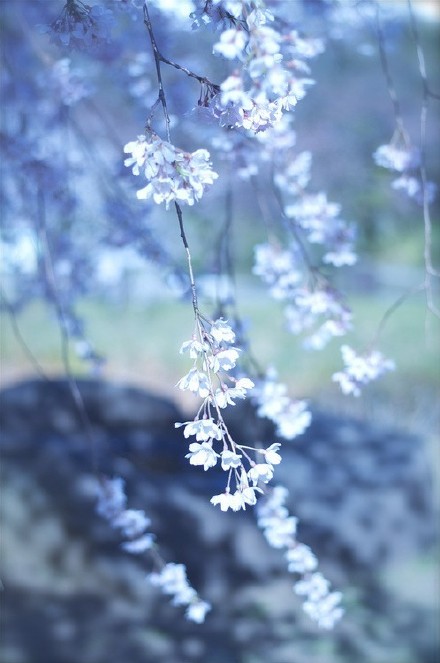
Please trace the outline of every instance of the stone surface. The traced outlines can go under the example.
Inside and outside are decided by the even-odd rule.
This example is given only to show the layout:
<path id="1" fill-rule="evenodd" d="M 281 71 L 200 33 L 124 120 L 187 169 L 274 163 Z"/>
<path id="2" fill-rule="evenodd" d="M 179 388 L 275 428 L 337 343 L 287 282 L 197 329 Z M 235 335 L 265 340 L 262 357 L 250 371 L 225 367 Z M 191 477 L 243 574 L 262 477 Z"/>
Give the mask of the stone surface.
<path id="1" fill-rule="evenodd" d="M 380 573 L 385 564 L 433 544 L 434 531 L 429 472 L 420 438 L 315 413 L 312 426 L 303 437 L 283 445 L 283 461 L 274 478 L 290 487 L 292 511 L 301 518 L 299 537 L 316 549 L 324 572 L 345 595 L 347 615 L 334 634 L 320 634 L 302 612 L 280 553 L 268 547 L 255 525 L 252 511 L 224 514 L 209 504 L 209 496 L 223 489 L 224 475 L 215 468 L 208 472 L 190 466 L 184 458 L 188 445 L 173 423 L 184 419 L 173 403 L 136 389 L 93 381 L 79 382 L 96 441 L 93 451 L 83 431 L 70 391 L 64 382 L 31 382 L 8 389 L 1 393 L 2 552 L 3 618 L 2 663 L 235 663 L 349 663 L 433 663 L 437 660 L 432 613 L 402 602 L 381 586 Z M 189 577 L 200 593 L 215 605 L 204 626 L 191 624 L 144 580 L 149 561 L 128 556 L 120 549 L 118 535 L 94 513 L 94 461 L 104 473 L 125 477 L 130 507 L 146 510 L 167 560 L 187 563 Z M 248 405 L 231 410 L 230 424 L 238 440 L 245 442 L 250 429 L 268 445 L 274 438 L 270 425 L 257 421 Z"/>

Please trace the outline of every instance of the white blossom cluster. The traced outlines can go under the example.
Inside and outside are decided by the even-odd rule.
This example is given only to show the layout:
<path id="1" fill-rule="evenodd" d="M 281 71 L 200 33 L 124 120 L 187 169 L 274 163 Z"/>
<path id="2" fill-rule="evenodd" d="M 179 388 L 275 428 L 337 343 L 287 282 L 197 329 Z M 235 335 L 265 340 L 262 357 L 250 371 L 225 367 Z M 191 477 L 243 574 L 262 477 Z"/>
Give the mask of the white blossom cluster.
<path id="1" fill-rule="evenodd" d="M 322 258 L 323 263 L 337 267 L 354 265 L 357 258 L 354 248 L 355 232 L 353 225 L 340 218 L 341 207 L 338 203 L 328 202 L 325 192 L 311 193 L 306 189 L 311 179 L 311 172 L 312 157 L 309 151 L 302 152 L 293 158 L 290 148 L 281 149 L 274 155 L 279 166 L 273 179 L 282 197 L 286 196 L 293 201 L 284 205 L 284 213 L 304 235 L 311 244 L 317 244 L 322 246 L 325 252 Z M 286 127 L 286 131 L 291 131 L 290 127 Z M 266 145 L 266 149 L 271 150 L 270 146 Z"/>
<path id="2" fill-rule="evenodd" d="M 362 386 L 378 378 L 387 371 L 394 370 L 395 366 L 394 362 L 385 358 L 380 352 L 375 350 L 364 356 L 357 355 L 353 349 L 346 345 L 342 345 L 341 350 L 342 356 L 345 367 L 343 371 L 333 374 L 332 379 L 339 384 L 343 393 L 359 397 L 361 393 Z"/>
<path id="3" fill-rule="evenodd" d="M 100 5 L 89 6 L 80 0 L 67 0 L 59 17 L 48 26 L 41 26 L 41 31 L 48 34 L 54 43 L 66 47 L 92 50 L 110 41 L 114 20 L 113 13 L 108 9 Z"/>
<path id="4" fill-rule="evenodd" d="M 236 365 L 240 350 L 232 345 L 235 340 L 235 333 L 227 322 L 221 318 L 205 326 L 199 317 L 196 326 L 196 332 L 192 339 L 183 343 L 180 352 L 187 353 L 194 362 L 193 367 L 177 384 L 180 389 L 190 391 L 201 398 L 203 402 L 194 420 L 175 424 L 176 427 L 184 427 L 184 438 L 195 437 L 195 441 L 189 444 L 189 452 L 186 456 L 191 465 L 202 466 L 205 471 L 219 463 L 227 476 L 225 492 L 212 496 L 211 503 L 220 506 L 222 511 L 245 509 L 247 505 L 254 505 L 257 500 L 257 494 L 263 492 L 259 484 L 267 484 L 273 478 L 274 466 L 280 463 L 279 443 L 275 443 L 264 449 L 237 443 L 230 435 L 221 411 L 229 405 L 234 405 L 236 399 L 244 399 L 249 391 L 254 387 L 254 383 L 247 377 L 236 377 L 231 374 Z M 253 460 L 249 452 L 259 461 Z"/>
<path id="5" fill-rule="evenodd" d="M 302 434 L 307 429 L 311 422 L 311 414 L 308 408 L 307 402 L 303 400 L 292 400 L 287 394 L 287 386 L 277 381 L 277 375 L 275 369 L 270 369 L 267 374 L 264 380 L 257 382 L 256 386 L 252 393 L 252 400 L 257 406 L 257 414 L 261 417 L 265 417 L 271 420 L 276 426 L 276 431 L 278 435 L 288 440 L 291 440 Z"/>
<path id="6" fill-rule="evenodd" d="M 127 143 L 124 147 L 124 152 L 132 155 L 124 161 L 124 166 L 131 167 L 134 175 L 138 176 L 142 172 L 148 182 L 145 187 L 137 191 L 137 199 L 146 199 L 153 198 L 154 202 L 158 204 L 165 202 L 167 208 L 171 202 L 185 203 L 191 206 L 203 196 L 206 187 L 212 184 L 219 175 L 212 170 L 209 152 L 203 148 L 192 153 L 184 152 L 170 143 L 163 140 L 153 132 L 138 136 L 137 140 Z"/>
<path id="7" fill-rule="evenodd" d="M 178 606 L 182 605 L 187 607 L 185 615 L 188 620 L 198 623 L 204 623 L 207 612 L 211 610 L 211 605 L 207 602 L 200 599 L 195 591 L 188 582 L 185 565 L 172 563 L 167 563 L 159 573 L 153 573 L 149 574 L 148 578 L 152 585 L 159 587 L 163 593 L 172 596 L 172 604 Z"/>
<path id="8" fill-rule="evenodd" d="M 423 203 L 423 194 L 425 193 L 429 202 L 434 199 L 436 191 L 436 187 L 434 183 L 430 182 L 426 182 L 426 191 L 423 193 L 422 183 L 418 171 L 420 164 L 420 154 L 418 150 L 410 145 L 407 139 L 401 132 L 397 132 L 389 144 L 382 145 L 374 152 L 373 157 L 377 165 L 387 169 L 399 173 L 398 177 L 392 181 L 392 188 L 399 191 L 403 191 L 411 198 L 415 200 L 419 203 Z"/>
<path id="9" fill-rule="evenodd" d="M 108 520 L 112 527 L 119 530 L 127 540 L 120 545 L 125 551 L 134 554 L 140 554 L 152 548 L 154 541 L 154 535 L 145 531 L 152 523 L 143 510 L 126 509 L 126 504 L 127 500 L 124 488 L 124 480 L 118 476 L 112 479 L 105 478 L 97 486 L 97 513 Z"/>
<path id="10" fill-rule="evenodd" d="M 323 262 L 338 267 L 355 264 L 357 257 L 353 250 L 354 228 L 338 217 L 341 209 L 340 204 L 328 202 L 325 192 L 321 192 L 317 194 L 303 194 L 293 203 L 285 206 L 285 215 L 290 218 L 304 231 L 309 242 L 323 245 L 326 251 L 323 257 Z"/>
<path id="11" fill-rule="evenodd" d="M 304 97 L 307 87 L 315 82 L 309 78 L 309 66 L 303 61 L 322 53 L 323 45 L 321 39 L 306 39 L 300 36 L 296 30 L 281 32 L 275 28 L 274 14 L 265 7 L 265 2 L 254 3 L 241 0 L 211 0 L 199 3 L 201 7 L 194 13 L 195 27 L 212 22 L 223 29 L 217 42 L 212 49 L 214 53 L 228 60 L 241 62 L 241 66 L 232 72 L 221 85 L 220 102 L 223 109 L 221 123 L 228 126 L 240 127 L 253 132 L 263 131 L 277 124 L 281 120 L 283 112 L 292 108 Z"/>
<path id="12" fill-rule="evenodd" d="M 255 261 L 253 271 L 269 286 L 271 295 L 286 304 L 285 311 L 288 329 L 295 334 L 306 333 L 305 346 L 317 350 L 322 349 L 333 337 L 344 335 L 351 327 L 352 315 L 339 293 L 321 272 L 319 261 L 315 265 L 312 259 L 319 260 L 317 252 L 309 253 L 308 245 L 315 244 L 321 247 L 321 266 L 341 267 L 354 265 L 357 257 L 354 248 L 354 227 L 340 218 L 340 205 L 328 201 L 325 192 L 311 193 L 307 190 L 311 177 L 311 154 L 307 151 L 294 154 L 295 136 L 286 118 L 278 125 L 258 137 L 263 149 L 263 159 L 273 164 L 274 182 L 286 229 L 293 239 L 286 247 L 276 246 L 274 242 L 257 245 L 255 249 Z"/>
<path id="13" fill-rule="evenodd" d="M 123 537 L 127 539 L 120 546 L 127 552 L 133 554 L 141 554 L 155 547 L 153 534 L 146 531 L 152 523 L 143 510 L 126 509 L 127 499 L 124 488 L 124 481 L 120 476 L 112 479 L 104 478 L 97 484 L 97 512 L 109 522 L 113 528 L 118 529 Z M 181 564 L 168 563 L 164 565 L 159 573 L 149 573 L 146 578 L 154 585 L 160 587 L 165 594 L 173 596 L 172 604 L 188 606 L 185 613 L 186 618 L 197 623 L 203 623 L 206 614 L 211 608 L 210 604 L 202 600 L 188 583 L 185 566 Z"/>
<path id="14" fill-rule="evenodd" d="M 330 583 L 321 573 L 317 571 L 318 561 L 312 550 L 306 545 L 297 541 L 296 534 L 298 519 L 290 515 L 285 505 L 288 495 L 288 490 L 282 486 L 276 486 L 259 503 L 257 509 L 258 526 L 263 530 L 266 539 L 271 546 L 277 549 L 284 549 L 289 571 L 300 576 L 293 585 L 294 592 L 304 598 L 303 609 L 320 627 L 331 630 L 344 614 L 344 609 L 339 605 L 342 597 L 341 592 L 330 591 Z"/>
<path id="15" fill-rule="evenodd" d="M 68 57 L 56 61 L 52 67 L 49 84 L 54 88 L 53 93 L 57 95 L 62 103 L 68 106 L 73 106 L 82 99 L 90 96 L 92 90 L 91 86 L 87 83 L 84 73 L 77 69 L 71 68 L 71 61 Z"/>
<path id="16" fill-rule="evenodd" d="M 286 303 L 285 312 L 288 329 L 295 334 L 307 332 L 308 336 L 305 342 L 306 347 L 318 350 L 323 348 L 333 337 L 344 335 L 351 327 L 351 312 L 341 300 L 339 294 L 326 280 L 306 278 L 302 272 L 301 257 L 296 246 L 292 246 L 287 249 L 282 249 L 271 244 L 260 244 L 255 247 L 255 261 L 253 269 L 253 273 L 261 277 L 264 282 L 270 286 L 270 291 L 273 297 Z"/>

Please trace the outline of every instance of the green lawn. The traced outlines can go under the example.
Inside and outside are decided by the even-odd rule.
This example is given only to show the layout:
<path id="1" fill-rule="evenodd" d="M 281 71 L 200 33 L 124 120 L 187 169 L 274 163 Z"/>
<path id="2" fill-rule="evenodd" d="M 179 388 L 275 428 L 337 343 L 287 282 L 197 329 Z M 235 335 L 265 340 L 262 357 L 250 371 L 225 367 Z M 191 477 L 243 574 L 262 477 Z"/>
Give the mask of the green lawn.
<path id="1" fill-rule="evenodd" d="M 180 344 L 192 335 L 193 321 L 191 305 L 171 298 L 143 305 L 135 302 L 117 303 L 98 301 L 84 303 L 81 308 L 87 324 L 87 333 L 98 351 L 109 358 L 103 374 L 113 379 L 136 382 L 165 393 L 178 395 L 173 386 L 189 366 L 188 359 L 178 354 Z M 337 386 L 331 383 L 331 374 L 342 366 L 337 338 L 323 352 L 304 351 L 299 340 L 285 330 L 281 304 L 267 298 L 262 290 L 247 284 L 238 291 L 238 303 L 244 319 L 248 324 L 252 350 L 262 366 L 273 364 L 294 395 L 329 401 L 340 398 Z M 378 347 L 396 362 L 397 370 L 366 388 L 366 394 L 377 394 L 389 401 L 395 400 L 398 408 L 401 399 L 421 390 L 427 395 L 432 394 L 433 404 L 440 388 L 440 323 L 435 317 L 427 313 L 423 294 L 410 296 L 390 317 L 379 338 Z M 18 319 L 21 332 L 33 354 L 49 374 L 62 372 L 60 353 L 60 336 L 55 319 L 41 304 L 32 304 Z M 396 293 L 377 292 L 368 294 L 356 294 L 350 301 L 354 312 L 356 332 L 343 340 L 359 349 L 366 348 L 374 337 L 382 316 L 397 297 Z M 10 320 L 3 313 L 2 324 L 2 353 L 3 381 L 33 373 L 34 369 L 14 336 Z M 78 373 L 83 375 L 86 368 L 73 356 L 72 363 Z M 343 398 L 350 403 L 357 399 Z"/>

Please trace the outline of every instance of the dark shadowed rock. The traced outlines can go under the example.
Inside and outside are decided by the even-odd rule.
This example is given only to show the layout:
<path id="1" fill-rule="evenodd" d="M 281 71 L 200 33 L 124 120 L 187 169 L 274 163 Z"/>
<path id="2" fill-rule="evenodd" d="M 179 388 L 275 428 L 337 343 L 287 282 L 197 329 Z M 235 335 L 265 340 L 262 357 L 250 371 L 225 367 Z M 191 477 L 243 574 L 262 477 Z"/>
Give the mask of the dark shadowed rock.
<path id="1" fill-rule="evenodd" d="M 429 470 L 424 462 L 423 445 L 417 437 L 377 429 L 356 421 L 345 421 L 317 412 L 307 434 L 283 446 L 283 460 L 274 477 L 290 488 L 292 512 L 300 517 L 299 537 L 315 549 L 330 580 L 348 596 L 347 615 L 334 635 L 319 634 L 303 613 L 293 593 L 282 555 L 268 547 L 256 526 L 252 511 L 224 514 L 209 503 L 210 496 L 224 488 L 224 474 L 216 468 L 208 472 L 189 466 L 184 457 L 188 445 L 173 423 L 184 419 L 174 404 L 138 389 L 94 381 L 78 382 L 94 434 L 95 448 L 91 449 L 65 381 L 23 383 L 1 393 L 2 502 L 3 540 L 2 550 L 4 593 L 2 662 L 7 663 L 191 663 L 285 663 L 354 661 L 361 663 L 412 661 L 427 663 L 436 661 L 431 615 L 396 600 L 380 584 L 378 572 L 386 561 L 427 546 L 434 537 Z M 145 581 L 149 561 L 128 556 L 120 548 L 118 534 L 95 514 L 93 457 L 102 472 L 125 478 L 130 507 L 146 510 L 167 560 L 186 563 L 191 581 L 215 607 L 204 626 L 192 625 Z M 238 441 L 248 441 L 250 432 L 267 445 L 274 441 L 271 426 L 257 419 L 247 405 L 232 409 L 230 424 Z"/>

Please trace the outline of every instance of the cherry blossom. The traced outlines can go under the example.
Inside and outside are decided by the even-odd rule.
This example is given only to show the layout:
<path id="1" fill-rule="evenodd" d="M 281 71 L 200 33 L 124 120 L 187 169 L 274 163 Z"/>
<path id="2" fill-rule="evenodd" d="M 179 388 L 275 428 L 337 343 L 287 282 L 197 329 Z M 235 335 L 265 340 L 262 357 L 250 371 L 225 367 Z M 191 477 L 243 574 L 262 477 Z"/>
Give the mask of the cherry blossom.
<path id="1" fill-rule="evenodd" d="M 214 438 L 218 440 L 222 439 L 223 435 L 220 427 L 216 424 L 212 418 L 202 418 L 190 422 L 180 423 L 175 423 L 176 428 L 183 426 L 185 426 L 184 433 L 185 438 L 195 435 L 197 440 L 202 441 L 206 441 Z"/>
<path id="2" fill-rule="evenodd" d="M 203 465 L 205 471 L 216 465 L 218 455 L 213 449 L 211 444 L 207 442 L 203 442 L 202 444 L 196 443 L 190 443 L 189 448 L 190 452 L 184 457 L 189 458 L 191 465 Z"/>
<path id="3" fill-rule="evenodd" d="M 171 201 L 177 201 L 191 206 L 202 197 L 206 187 L 212 184 L 219 175 L 212 170 L 209 152 L 203 148 L 191 153 L 184 152 L 168 142 L 164 141 L 156 134 L 150 131 L 145 135 L 138 136 L 137 140 L 127 143 L 124 147 L 124 152 L 132 155 L 124 161 L 124 165 L 132 168 L 133 174 L 137 176 L 141 174 L 141 170 L 149 183 L 143 188 L 137 191 L 137 198 L 142 199 L 153 198 L 154 202 L 158 204 L 165 202 L 167 209 Z"/>
<path id="4" fill-rule="evenodd" d="M 343 393 L 359 397 L 361 393 L 362 386 L 378 378 L 385 373 L 395 368 L 394 362 L 385 358 L 379 351 L 375 350 L 366 355 L 357 355 L 350 346 L 345 345 L 340 348 L 345 366 L 344 370 L 333 374 L 332 379 L 339 384 Z"/>
<path id="5" fill-rule="evenodd" d="M 263 531 L 266 539 L 271 546 L 277 549 L 285 549 L 285 556 L 288 562 L 288 571 L 300 576 L 295 582 L 293 588 L 296 594 L 304 598 L 303 609 L 306 614 L 322 628 L 332 629 L 344 614 L 344 609 L 339 606 L 342 596 L 341 592 L 330 592 L 330 583 L 321 573 L 316 571 L 318 561 L 312 550 L 304 544 L 297 541 L 296 534 L 298 519 L 290 515 L 285 505 L 288 497 L 288 490 L 283 486 L 275 486 L 266 497 L 261 500 L 257 506 L 258 525 Z"/>
<path id="6" fill-rule="evenodd" d="M 218 495 L 214 495 L 209 501 L 214 505 L 220 505 L 220 509 L 225 512 L 229 509 L 235 511 L 240 510 L 241 506 L 236 496 L 232 494 L 228 490 L 223 493 Z"/>
<path id="7" fill-rule="evenodd" d="M 240 467 L 241 463 L 242 456 L 241 454 L 237 454 L 227 449 L 221 453 L 221 461 L 222 469 L 226 471 L 232 468 L 236 468 Z"/>
<path id="8" fill-rule="evenodd" d="M 185 614 L 186 618 L 197 623 L 203 623 L 207 613 L 211 608 L 210 604 L 200 599 L 195 591 L 189 584 L 186 572 L 186 568 L 183 564 L 167 563 L 159 573 L 150 573 L 147 577 L 152 585 L 160 588 L 164 594 L 171 595 L 173 604 L 188 606 Z"/>
<path id="9" fill-rule="evenodd" d="M 302 400 L 293 400 L 288 397 L 286 385 L 282 384 L 277 381 L 277 375 L 275 369 L 270 369 L 265 378 L 257 383 L 252 395 L 252 399 L 257 406 L 257 414 L 262 417 L 268 417 L 276 426 L 277 434 L 286 439 L 291 440 L 304 432 L 310 424 L 311 420 L 311 414 L 308 409 L 307 402 Z"/>

